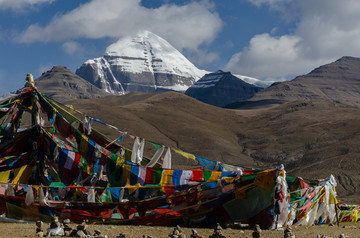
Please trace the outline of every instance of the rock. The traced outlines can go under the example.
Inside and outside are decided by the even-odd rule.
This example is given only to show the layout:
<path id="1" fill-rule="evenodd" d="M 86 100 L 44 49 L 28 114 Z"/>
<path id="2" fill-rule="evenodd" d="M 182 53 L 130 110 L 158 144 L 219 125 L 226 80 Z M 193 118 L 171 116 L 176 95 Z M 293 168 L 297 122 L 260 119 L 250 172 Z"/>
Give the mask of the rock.
<path id="1" fill-rule="evenodd" d="M 343 226 L 343 228 L 348 229 L 356 229 L 358 227 L 354 226 Z"/>
<path id="2" fill-rule="evenodd" d="M 341 234 L 340 233 L 339 238 L 345 238 L 345 234 Z"/>
<path id="3" fill-rule="evenodd" d="M 223 228 L 221 227 L 219 223 L 217 223 L 214 229 L 214 230 L 213 234 L 208 237 L 211 238 L 225 238 L 225 237 L 222 233 Z"/>
<path id="4" fill-rule="evenodd" d="M 190 238 L 204 238 L 204 237 L 199 235 L 195 229 L 192 229 L 192 235 L 191 233 Z"/>
<path id="5" fill-rule="evenodd" d="M 77 230 L 76 235 L 76 237 L 86 237 L 87 236 L 83 230 Z"/>
<path id="6" fill-rule="evenodd" d="M 64 236 L 68 237 L 71 236 L 69 237 L 76 235 L 76 233 L 73 233 L 73 230 L 64 230 Z"/>
<path id="7" fill-rule="evenodd" d="M 253 234 L 252 232 L 252 237 L 255 238 L 260 238 L 261 236 L 261 229 L 259 225 L 257 224 L 256 223 L 254 230 Z"/>
<path id="8" fill-rule="evenodd" d="M 288 225 L 284 232 L 284 238 L 295 238 L 295 236 L 292 232 L 292 228 L 289 226 Z"/>
<path id="9" fill-rule="evenodd" d="M 117 236 L 115 237 L 117 238 L 126 238 L 125 234 L 121 233 Z"/>
<path id="10" fill-rule="evenodd" d="M 249 227 L 249 224 L 243 224 L 239 222 L 234 222 L 236 223 L 228 224 L 227 226 L 228 228 L 235 229 L 244 229 Z"/>
<path id="11" fill-rule="evenodd" d="M 35 222 L 37 223 L 36 224 L 37 228 L 41 229 L 42 231 L 43 227 L 43 222 L 39 220 Z"/>
<path id="12" fill-rule="evenodd" d="M 87 226 L 85 222 L 84 222 L 81 224 L 77 225 L 77 230 L 80 231 L 80 230 L 83 231 L 87 229 Z"/>
<path id="13" fill-rule="evenodd" d="M 174 229 L 172 233 L 168 235 L 168 237 L 173 238 L 186 238 L 186 235 L 182 233 L 182 230 L 180 226 L 178 224 Z"/>
<path id="14" fill-rule="evenodd" d="M 36 232 L 36 237 L 44 237 L 44 235 L 43 231 L 38 231 L 40 232 Z"/>
<path id="15" fill-rule="evenodd" d="M 91 232 L 89 230 L 85 230 L 82 232 L 84 232 L 86 236 L 91 236 Z"/>
<path id="16" fill-rule="evenodd" d="M 75 229 L 71 231 L 69 236 L 72 237 L 76 237 L 77 231 L 76 229 Z"/>
<path id="17" fill-rule="evenodd" d="M 327 236 L 326 235 L 319 234 L 318 233 L 317 238 L 332 238 Z"/>
<path id="18" fill-rule="evenodd" d="M 54 229 L 59 227 L 62 225 L 58 222 L 54 222 L 56 221 L 52 222 L 51 221 L 50 228 Z"/>
<path id="19" fill-rule="evenodd" d="M 63 224 L 65 224 L 69 225 L 71 223 L 70 219 L 64 219 L 63 222 Z"/>
<path id="20" fill-rule="evenodd" d="M 54 236 L 62 236 L 64 235 L 64 231 L 62 227 L 58 226 L 60 227 L 52 228 L 48 228 L 47 231 L 47 237 Z"/>

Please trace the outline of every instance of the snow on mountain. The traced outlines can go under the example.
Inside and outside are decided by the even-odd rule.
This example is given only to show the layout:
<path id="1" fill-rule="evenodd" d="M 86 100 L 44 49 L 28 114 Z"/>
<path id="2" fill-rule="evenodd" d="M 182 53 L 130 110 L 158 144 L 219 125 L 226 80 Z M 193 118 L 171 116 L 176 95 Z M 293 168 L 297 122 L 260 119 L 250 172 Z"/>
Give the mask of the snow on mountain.
<path id="1" fill-rule="evenodd" d="M 269 87 L 273 82 L 274 81 L 270 82 L 262 81 L 258 79 L 250 77 L 237 74 L 233 74 L 233 75 L 246 82 L 247 83 L 252 84 L 258 87 L 265 88 Z"/>
<path id="2" fill-rule="evenodd" d="M 177 50 L 165 40 L 158 36 L 148 31 L 144 31 L 133 37 L 126 37 L 121 39 L 108 47 L 105 52 L 104 56 L 86 61 L 81 67 L 76 70 L 76 74 L 108 92 L 115 94 L 123 94 L 131 91 L 150 92 L 169 90 L 184 91 L 196 81 L 208 72 L 197 68 Z"/>

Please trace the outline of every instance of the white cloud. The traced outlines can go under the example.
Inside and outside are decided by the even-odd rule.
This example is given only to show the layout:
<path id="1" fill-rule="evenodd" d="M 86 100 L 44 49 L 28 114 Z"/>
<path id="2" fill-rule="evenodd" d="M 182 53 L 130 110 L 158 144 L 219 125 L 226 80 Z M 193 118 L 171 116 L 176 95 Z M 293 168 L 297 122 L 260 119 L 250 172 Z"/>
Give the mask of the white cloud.
<path id="1" fill-rule="evenodd" d="M 75 41 L 67 41 L 63 43 L 62 47 L 67 54 L 72 55 L 77 52 L 82 51 L 83 49 L 81 45 Z"/>
<path id="2" fill-rule="evenodd" d="M 21 10 L 21 11 L 26 9 L 24 8 L 32 7 L 46 3 L 51 3 L 55 1 L 56 0 L 0 0 L 0 10 L 8 10 L 8 9 L 17 11 Z"/>
<path id="3" fill-rule="evenodd" d="M 282 78 L 307 73 L 311 70 L 320 65 L 331 62 L 345 55 L 356 56 L 360 57 L 360 26 L 357 24 L 360 20 L 360 1 L 356 0 L 346 0 L 342 1 L 334 0 L 327 0 L 326 3 L 322 0 L 295 0 L 289 9 L 296 10 L 299 15 L 296 26 L 292 34 L 288 34 L 279 36 L 272 36 L 266 33 L 254 36 L 250 41 L 248 46 L 244 48 L 239 52 L 233 55 L 227 66 L 227 70 L 231 70 L 235 73 L 250 75 L 254 77 L 265 78 Z M 266 3 L 272 6 L 283 7 L 290 2 L 283 0 L 248 0 L 259 5 Z"/>
<path id="4" fill-rule="evenodd" d="M 66 40 L 78 38 L 88 38 L 97 39 L 107 37 L 112 37 L 117 38 L 128 35 L 132 35 L 136 33 L 140 30 L 148 30 L 166 39 L 177 48 L 182 51 L 185 48 L 196 50 L 200 45 L 210 43 L 217 35 L 223 24 L 217 13 L 212 12 L 212 5 L 207 1 L 193 1 L 185 5 L 166 4 L 158 8 L 152 9 L 145 8 L 141 4 L 141 0 L 92 0 L 65 14 L 56 16 L 45 26 L 41 26 L 37 24 L 30 25 L 17 39 L 21 43 L 46 42 L 50 42 Z"/>
<path id="5" fill-rule="evenodd" d="M 285 3 L 289 3 L 293 0 L 248 0 L 248 1 L 256 6 L 258 6 L 258 7 L 264 4 L 268 4 L 271 7 L 279 6 L 284 4 Z"/>
<path id="6" fill-rule="evenodd" d="M 39 65 L 38 69 L 37 70 L 38 75 L 42 75 L 42 73 L 46 72 L 50 70 L 51 70 L 54 65 L 55 64 L 48 63 L 47 64 L 43 64 Z"/>

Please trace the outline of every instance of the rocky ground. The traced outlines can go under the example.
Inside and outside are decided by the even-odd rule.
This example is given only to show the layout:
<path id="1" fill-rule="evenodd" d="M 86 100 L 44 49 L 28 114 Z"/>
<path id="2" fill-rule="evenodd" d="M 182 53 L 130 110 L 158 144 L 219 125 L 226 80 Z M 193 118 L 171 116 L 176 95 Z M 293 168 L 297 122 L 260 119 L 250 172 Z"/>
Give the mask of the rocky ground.
<path id="1" fill-rule="evenodd" d="M 162 238 L 168 237 L 173 231 L 175 227 L 161 227 L 139 226 L 124 226 L 102 225 L 90 225 L 88 228 L 92 235 L 96 229 L 109 237 L 121 237 L 120 234 L 122 234 L 127 238 L 140 238 L 145 235 L 153 237 Z M 335 238 L 340 237 L 360 237 L 360 223 L 342 223 L 338 226 L 331 226 L 327 225 L 315 226 L 292 226 L 292 233 L 298 238 L 327 237 L 327 238 L 331 237 Z M 0 223 L 0 237 L 35 237 L 36 229 L 35 223 Z M 228 228 L 221 231 L 222 235 L 227 238 L 231 238 L 252 237 L 253 230 L 248 230 L 232 229 Z M 261 237 L 275 238 L 284 237 L 284 230 L 266 230 L 261 232 Z M 197 233 L 205 238 L 207 238 L 214 233 L 213 229 L 196 228 Z M 192 232 L 192 228 L 181 228 L 186 237 L 191 237 Z M 50 224 L 43 224 L 46 228 L 50 226 Z M 77 225 L 71 224 L 75 229 Z"/>

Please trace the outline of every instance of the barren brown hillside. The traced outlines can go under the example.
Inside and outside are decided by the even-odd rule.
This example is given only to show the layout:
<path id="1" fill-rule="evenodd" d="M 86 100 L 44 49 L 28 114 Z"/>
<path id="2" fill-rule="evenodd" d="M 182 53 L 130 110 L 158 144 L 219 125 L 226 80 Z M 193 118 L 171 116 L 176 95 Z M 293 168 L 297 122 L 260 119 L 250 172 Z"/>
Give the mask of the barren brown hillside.
<path id="1" fill-rule="evenodd" d="M 358 145 L 360 138 L 360 125 L 359 121 L 360 109 L 353 107 L 326 101 L 296 101 L 265 109 L 251 110 L 232 110 L 219 108 L 205 104 L 179 93 L 169 92 L 156 94 L 138 94 L 134 93 L 123 96 L 110 96 L 103 98 L 87 100 L 80 100 L 71 102 L 77 109 L 127 132 L 158 143 L 173 147 L 211 159 L 247 167 L 273 167 L 283 163 L 289 175 L 295 175 L 307 178 L 324 178 L 333 173 L 339 184 L 337 188 L 339 194 L 345 201 L 360 203 L 359 173 L 360 149 Z M 197 165 L 186 159 L 177 158 L 175 162 L 179 166 L 192 166 Z M 112 138 L 116 138 L 119 134 L 113 134 L 108 130 L 102 130 Z M 128 138 L 123 142 L 130 148 L 132 140 Z"/>

